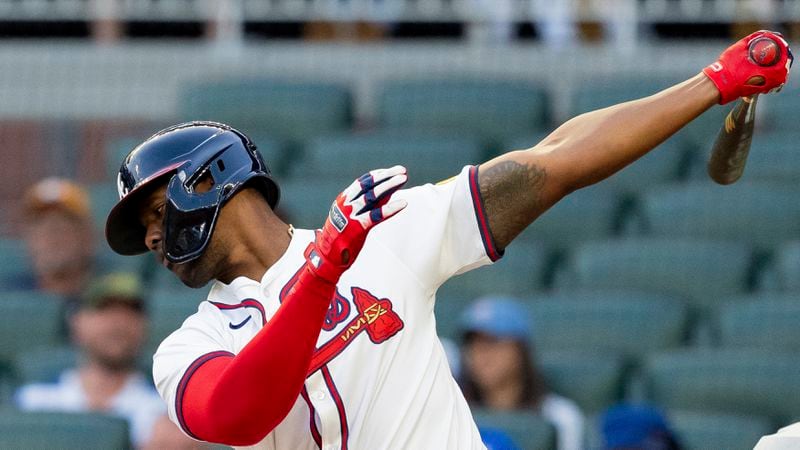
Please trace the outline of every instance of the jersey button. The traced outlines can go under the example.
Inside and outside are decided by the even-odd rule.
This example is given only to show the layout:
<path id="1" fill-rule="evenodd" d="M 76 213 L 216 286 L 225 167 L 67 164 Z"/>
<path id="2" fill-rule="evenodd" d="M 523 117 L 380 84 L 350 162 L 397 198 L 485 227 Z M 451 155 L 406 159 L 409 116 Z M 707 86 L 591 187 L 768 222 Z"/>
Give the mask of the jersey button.
<path id="1" fill-rule="evenodd" d="M 322 400 L 325 398 L 325 394 L 323 391 L 319 390 L 316 390 L 311 393 L 311 397 L 316 400 Z"/>

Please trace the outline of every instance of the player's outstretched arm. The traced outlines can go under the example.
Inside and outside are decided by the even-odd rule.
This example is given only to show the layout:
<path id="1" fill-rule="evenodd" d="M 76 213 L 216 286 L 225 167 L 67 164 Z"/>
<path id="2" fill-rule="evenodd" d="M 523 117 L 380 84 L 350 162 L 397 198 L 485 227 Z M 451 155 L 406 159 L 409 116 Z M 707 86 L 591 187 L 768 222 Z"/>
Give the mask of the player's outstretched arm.
<path id="1" fill-rule="evenodd" d="M 716 103 L 725 103 L 742 96 L 768 92 L 783 85 L 787 78 L 792 56 L 787 44 L 779 35 L 768 32 L 759 32 L 748 36 L 727 49 L 716 62 L 701 73 L 679 84 L 648 97 L 580 115 L 568 121 L 531 149 L 507 153 L 481 165 L 479 169 L 479 184 L 492 235 L 497 246 L 502 249 L 536 218 L 570 192 L 605 179 L 645 154 Z M 781 60 L 771 68 L 760 67 L 748 59 L 747 45 L 751 40 L 764 35 L 775 38 L 781 45 Z M 761 76 L 765 82 L 757 86 L 747 83 L 753 76 Z"/>
<path id="2" fill-rule="evenodd" d="M 397 167 L 372 171 L 357 180 L 338 196 L 331 208 L 327 221 L 305 252 L 306 262 L 296 282 L 284 299 L 279 310 L 239 354 L 211 358 L 190 373 L 185 389 L 178 393 L 178 416 L 185 431 L 199 440 L 237 446 L 253 445 L 260 441 L 282 421 L 297 400 L 307 375 L 324 317 L 335 292 L 335 284 L 343 272 L 352 265 L 362 247 L 368 233 L 374 226 L 396 214 L 406 206 L 405 200 L 389 201 L 392 194 L 407 182 L 405 167 Z"/>

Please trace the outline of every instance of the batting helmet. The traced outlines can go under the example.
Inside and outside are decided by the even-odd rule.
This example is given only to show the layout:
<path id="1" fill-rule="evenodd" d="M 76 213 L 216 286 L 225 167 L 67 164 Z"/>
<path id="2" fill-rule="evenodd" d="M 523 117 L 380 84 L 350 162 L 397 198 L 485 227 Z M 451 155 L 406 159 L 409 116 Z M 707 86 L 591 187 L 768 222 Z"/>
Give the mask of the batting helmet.
<path id="1" fill-rule="evenodd" d="M 244 134 L 230 126 L 214 122 L 189 122 L 176 125 L 160 131 L 133 149 L 124 160 L 118 174 L 117 182 L 120 200 L 109 213 L 106 224 L 106 238 L 111 248 L 122 255 L 134 255 L 148 251 L 144 241 L 146 230 L 140 221 L 136 205 L 162 183 L 167 183 L 163 230 L 163 248 L 166 259 L 174 263 L 186 262 L 199 257 L 208 245 L 220 210 L 224 203 L 246 184 L 256 187 L 264 196 L 271 207 L 275 208 L 279 199 L 279 188 L 253 142 Z M 207 176 L 212 177 L 213 185 L 207 192 L 197 192 L 194 187 Z"/>

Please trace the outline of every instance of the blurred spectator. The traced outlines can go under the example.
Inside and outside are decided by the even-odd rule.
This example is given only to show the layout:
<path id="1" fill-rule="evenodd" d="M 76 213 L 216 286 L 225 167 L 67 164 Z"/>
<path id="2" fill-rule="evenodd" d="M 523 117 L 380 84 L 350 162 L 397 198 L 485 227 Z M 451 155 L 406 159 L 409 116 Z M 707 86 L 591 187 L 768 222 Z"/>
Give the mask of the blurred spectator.
<path id="1" fill-rule="evenodd" d="M 166 407 L 149 381 L 136 367 L 147 334 L 147 317 L 138 281 L 132 274 L 110 274 L 94 282 L 82 298 L 78 310 L 70 319 L 72 335 L 82 357 L 78 367 L 64 370 L 55 383 L 36 383 L 21 387 L 16 394 L 16 403 L 21 410 L 30 411 L 82 412 L 89 411 L 104 412 L 125 418 L 129 421 L 132 443 L 138 448 L 193 448 L 194 443 L 166 418 Z"/>
<path id="2" fill-rule="evenodd" d="M 483 442 L 486 446 L 488 450 L 518 450 L 518 448 L 510 437 L 503 431 L 499 429 L 488 427 L 480 427 L 479 432 Z"/>
<path id="3" fill-rule="evenodd" d="M 559 450 L 570 450 L 582 448 L 584 428 L 584 417 L 578 406 L 572 401 L 549 391 L 541 375 L 534 364 L 532 335 L 528 312 L 522 303 L 510 298 L 486 297 L 473 303 L 462 317 L 463 359 L 461 366 L 461 387 L 470 406 L 498 410 L 531 410 L 540 414 L 555 426 Z"/>
<path id="4" fill-rule="evenodd" d="M 601 429 L 603 441 L 603 449 L 612 450 L 680 450 L 681 448 L 674 434 L 662 413 L 654 407 L 643 405 L 618 404 L 607 409 L 601 416 Z"/>
<path id="5" fill-rule="evenodd" d="M 23 289 L 39 289 L 65 297 L 69 303 L 78 303 L 77 299 L 85 288 L 91 276 L 94 251 L 93 231 L 88 194 L 80 186 L 66 179 L 48 178 L 36 184 L 26 192 L 23 200 L 24 234 L 33 271 L 28 279 L 15 280 L 15 287 Z"/>

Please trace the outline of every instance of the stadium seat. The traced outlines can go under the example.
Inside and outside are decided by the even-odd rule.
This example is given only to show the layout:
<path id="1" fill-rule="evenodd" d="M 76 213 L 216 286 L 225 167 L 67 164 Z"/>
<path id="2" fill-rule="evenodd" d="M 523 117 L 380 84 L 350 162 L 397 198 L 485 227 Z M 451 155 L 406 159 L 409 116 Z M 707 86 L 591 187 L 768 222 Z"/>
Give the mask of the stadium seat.
<path id="1" fill-rule="evenodd" d="M 601 183 L 610 185 L 629 195 L 637 194 L 656 185 L 672 182 L 680 179 L 688 173 L 688 165 L 690 161 L 690 151 L 680 139 L 669 139 L 652 151 L 631 164 Z"/>
<path id="2" fill-rule="evenodd" d="M 549 134 L 546 132 L 530 132 L 510 137 L 502 142 L 499 149 L 500 153 L 504 153 L 515 150 L 524 150 L 533 147 L 545 138 Z"/>
<path id="3" fill-rule="evenodd" d="M 556 436 L 554 427 L 540 416 L 530 412 L 504 412 L 479 409 L 473 409 L 472 413 L 478 427 L 488 427 L 503 430 L 521 450 L 551 450 L 556 448 Z"/>
<path id="4" fill-rule="evenodd" d="M 392 129 L 407 129 L 447 131 L 477 135 L 496 145 L 507 138 L 525 133 L 532 133 L 546 129 L 549 121 L 549 107 L 545 89 L 533 83 L 521 81 L 451 79 L 437 80 L 408 80 L 386 82 L 379 94 L 378 111 L 380 126 Z"/>
<path id="5" fill-rule="evenodd" d="M 797 294 L 757 294 L 752 296 L 732 298 L 719 312 L 719 322 L 721 343 L 724 347 L 741 349 L 746 348 L 781 351 L 800 351 L 800 305 Z"/>
<path id="6" fill-rule="evenodd" d="M 506 251 L 504 256 L 492 265 L 483 266 L 452 278 L 439 288 L 437 296 L 460 298 L 468 302 L 485 295 L 494 295 L 529 296 L 542 288 L 543 277 L 548 263 L 548 252 L 540 243 L 519 241 L 512 244 Z"/>
<path id="7" fill-rule="evenodd" d="M 14 364 L 15 374 L 19 384 L 49 382 L 54 382 L 59 376 L 63 370 L 76 366 L 79 358 L 78 352 L 73 346 L 60 345 L 56 346 L 35 349 L 19 354 L 15 359 Z"/>
<path id="8" fill-rule="evenodd" d="M 674 185 L 655 188 L 645 193 L 642 199 L 642 209 L 648 226 L 653 235 L 665 237 L 689 237 L 715 239 L 725 239 L 753 244 L 762 250 L 770 248 L 786 240 L 800 237 L 800 189 L 790 186 L 777 186 L 761 183 L 741 182 L 728 186 L 720 186 L 708 181 L 698 181 L 682 185 Z"/>
<path id="9" fill-rule="evenodd" d="M 623 358 L 611 355 L 588 354 L 583 352 L 568 352 L 550 351 L 546 349 L 541 353 L 534 349 L 534 358 L 544 378 L 548 388 L 576 402 L 584 412 L 597 412 L 622 398 L 624 385 L 625 363 Z"/>
<path id="10" fill-rule="evenodd" d="M 435 183 L 458 174 L 465 165 L 483 163 L 483 151 L 479 141 L 462 135 L 449 135 L 404 131 L 382 131 L 372 133 L 323 136 L 310 141 L 305 148 L 305 160 L 296 167 L 294 173 L 301 176 L 306 173 L 313 173 L 315 177 L 323 177 L 333 180 L 339 180 L 343 188 L 353 180 L 369 170 L 394 166 L 398 164 L 403 165 L 408 169 L 409 187 L 426 183 Z"/>
<path id="11" fill-rule="evenodd" d="M 0 328 L 0 360 L 12 361 L 17 355 L 36 348 L 56 345 L 60 343 L 62 327 L 62 302 L 59 297 L 38 291 L 5 291 L 0 302 L 0 316 L 3 324 Z"/>
<path id="12" fill-rule="evenodd" d="M 787 87 L 783 89 L 780 95 L 768 95 L 759 97 L 757 122 L 757 125 L 767 132 L 791 130 L 795 129 L 796 125 L 796 119 L 795 115 L 800 108 L 800 88 L 798 88 L 797 83 L 790 82 Z M 757 130 L 756 139 L 758 139 L 758 134 L 762 130 Z"/>
<path id="13" fill-rule="evenodd" d="M 567 268 L 556 276 L 556 286 L 562 288 L 627 289 L 650 291 L 671 295 L 690 301 L 690 305 L 701 311 L 731 296 L 744 292 L 750 271 L 752 252 L 746 244 L 708 240 L 668 238 L 626 238 L 592 242 L 588 242 L 576 248 L 572 253 Z"/>
<path id="14" fill-rule="evenodd" d="M 714 449 L 737 450 L 751 450 L 762 435 L 774 433 L 774 428 L 767 418 L 754 415 L 742 415 L 714 414 L 706 412 L 676 411 L 669 411 L 668 417 L 673 430 L 677 435 L 684 450 L 703 450 Z"/>
<path id="15" fill-rule="evenodd" d="M 796 186 L 800 179 L 800 160 L 796 157 L 800 149 L 797 133 L 786 131 L 782 132 L 762 133 L 757 130 L 753 137 L 752 145 L 741 181 L 753 181 L 782 183 Z M 693 172 L 694 176 L 706 177 L 706 166 L 704 161 L 702 166 Z"/>
<path id="16" fill-rule="evenodd" d="M 680 300 L 665 295 L 604 292 L 598 291 L 594 299 L 580 298 L 570 298 L 569 294 L 563 293 L 552 296 L 535 297 L 528 300 L 536 347 L 543 350 L 562 350 L 577 351 L 592 355 L 605 354 L 638 357 L 654 351 L 680 346 L 684 341 L 687 325 L 687 308 Z"/>
<path id="17" fill-rule="evenodd" d="M 145 353 L 152 355 L 163 339 L 180 327 L 184 320 L 197 311 L 199 304 L 207 298 L 208 289 L 192 289 L 185 287 L 181 289 L 155 289 L 150 296 L 148 306 L 148 315 L 150 319 L 150 323 Z"/>
<path id="18" fill-rule="evenodd" d="M 549 248 L 559 251 L 563 251 L 589 240 L 604 239 L 616 234 L 622 222 L 623 198 L 613 186 L 600 184 L 582 189 L 567 196 L 538 218 L 522 232 L 518 239 L 522 241 L 529 240 L 539 242 Z"/>
<path id="19" fill-rule="evenodd" d="M 115 183 L 108 182 L 106 183 L 97 183 L 87 186 L 87 190 L 89 195 L 90 205 L 90 209 L 96 234 L 104 236 L 106 218 L 113 207 L 119 200 L 118 192 Z"/>
<path id="20" fill-rule="evenodd" d="M 0 448 L 8 449 L 49 450 L 53 448 L 83 450 L 130 449 L 131 445 L 129 441 L 128 423 L 124 419 L 100 414 L 76 413 L 35 413 L 1 412 L 0 417 Z"/>
<path id="21" fill-rule="evenodd" d="M 111 141 L 107 146 L 105 150 L 106 166 L 107 172 L 106 181 L 115 183 L 120 168 L 126 156 L 139 144 L 149 136 L 131 136 L 129 137 L 122 137 Z M 113 190 L 116 194 L 116 189 Z"/>
<path id="22" fill-rule="evenodd" d="M 578 88 L 572 93 L 571 116 L 603 108 L 624 102 L 634 100 L 654 94 L 674 84 L 680 80 L 674 78 L 654 77 L 616 77 L 615 78 L 592 76 L 591 80 L 587 79 L 582 83 L 575 84 Z"/>
<path id="23" fill-rule="evenodd" d="M 31 272 L 30 264 L 24 241 L 18 239 L 8 238 L 2 238 L 0 241 L 0 288 L 5 289 L 12 289 L 16 288 L 21 279 Z"/>
<path id="24" fill-rule="evenodd" d="M 757 413 L 781 424 L 797 418 L 800 407 L 800 385 L 796 382 L 800 376 L 800 362 L 794 353 L 763 352 L 756 350 L 744 350 L 728 349 L 722 350 L 702 349 L 698 350 L 682 350 L 652 355 L 647 361 L 645 371 L 651 400 L 669 409 L 680 409 L 700 411 L 749 414 Z"/>
<path id="25" fill-rule="evenodd" d="M 356 178 L 344 183 L 338 180 L 315 180 L 311 182 L 307 179 L 294 179 L 278 180 L 281 188 L 281 198 L 278 208 L 287 222 L 292 223 L 296 228 L 311 229 L 321 228 L 326 220 L 328 212 L 336 196 L 353 181 Z"/>
<path id="26" fill-rule="evenodd" d="M 772 266 L 764 273 L 760 284 L 762 289 L 767 290 L 777 290 L 796 293 L 800 292 L 800 239 L 783 243 L 776 249 L 776 254 Z"/>
<path id="27" fill-rule="evenodd" d="M 314 135 L 346 130 L 352 125 L 351 95 L 347 87 L 331 83 L 269 79 L 247 79 L 233 80 L 228 79 L 217 81 L 203 81 L 186 87 L 180 94 L 179 116 L 189 120 L 207 120 L 211 119 L 229 124 L 249 135 L 268 135 L 279 139 L 300 140 Z"/>

